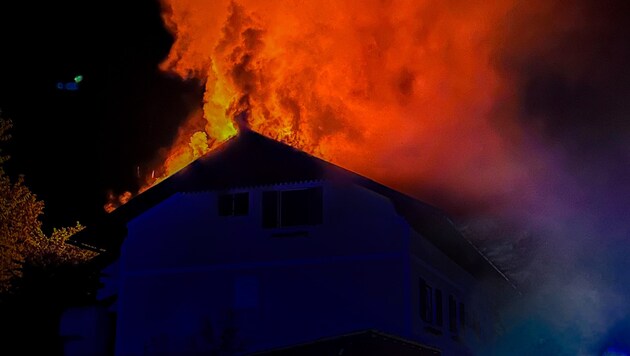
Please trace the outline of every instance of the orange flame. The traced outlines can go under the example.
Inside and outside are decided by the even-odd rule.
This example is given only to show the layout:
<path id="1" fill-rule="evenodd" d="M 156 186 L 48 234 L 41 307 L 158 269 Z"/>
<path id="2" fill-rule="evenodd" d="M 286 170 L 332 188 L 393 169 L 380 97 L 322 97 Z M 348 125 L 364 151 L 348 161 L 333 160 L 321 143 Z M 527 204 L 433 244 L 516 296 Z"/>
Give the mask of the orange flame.
<path id="1" fill-rule="evenodd" d="M 404 1 L 360 0 L 350 1 L 162 0 L 163 20 L 176 39 L 161 69 L 188 78 L 201 79 L 205 84 L 203 109 L 189 118 L 169 152 L 163 166 L 148 178 L 141 191 L 162 180 L 237 133 L 234 117 L 246 111 L 249 126 L 256 131 L 398 188 L 423 185 L 479 197 L 511 188 L 522 175 L 515 158 L 492 120 L 497 114 L 497 104 L 511 95 L 506 81 L 494 65 L 495 48 L 506 17 L 516 0 L 472 1 L 408 0 Z"/>
<path id="2" fill-rule="evenodd" d="M 105 211 L 109 213 L 116 209 L 118 206 L 126 204 L 133 196 L 132 192 L 127 191 L 122 194 L 117 196 L 115 195 L 111 192 L 108 193 L 108 201 L 104 206 Z"/>

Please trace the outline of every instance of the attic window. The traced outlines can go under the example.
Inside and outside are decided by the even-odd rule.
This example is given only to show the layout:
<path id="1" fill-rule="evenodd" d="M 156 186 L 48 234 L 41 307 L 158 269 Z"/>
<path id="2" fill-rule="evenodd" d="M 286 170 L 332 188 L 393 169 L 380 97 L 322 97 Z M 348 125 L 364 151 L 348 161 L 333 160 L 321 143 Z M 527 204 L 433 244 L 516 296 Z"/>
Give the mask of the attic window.
<path id="1" fill-rule="evenodd" d="M 249 208 L 249 192 L 242 192 L 244 193 L 220 194 L 218 197 L 218 212 L 219 216 L 244 216 L 248 214 Z"/>
<path id="2" fill-rule="evenodd" d="M 269 228 L 314 225 L 322 223 L 322 187 L 314 187 L 314 188 L 280 191 L 269 191 L 263 192 L 262 206 L 263 214 L 263 227 Z"/>

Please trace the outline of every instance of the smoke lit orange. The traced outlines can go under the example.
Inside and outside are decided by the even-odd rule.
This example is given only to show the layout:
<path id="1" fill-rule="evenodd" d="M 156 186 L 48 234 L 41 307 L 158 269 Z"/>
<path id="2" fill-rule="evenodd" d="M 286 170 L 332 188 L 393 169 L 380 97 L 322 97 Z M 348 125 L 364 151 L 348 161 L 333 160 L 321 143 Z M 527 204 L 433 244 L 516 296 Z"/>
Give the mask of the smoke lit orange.
<path id="1" fill-rule="evenodd" d="M 144 189 L 172 174 L 236 133 L 235 116 L 244 116 L 253 130 L 398 188 L 423 185 L 475 198 L 510 189 L 521 176 L 517 163 L 491 119 L 496 116 L 497 106 L 509 93 L 494 63 L 494 51 L 503 20 L 513 6 L 513 0 L 469 1 L 411 0 L 407 1 L 259 1 L 162 0 L 163 20 L 175 39 L 168 58 L 160 65 L 162 70 L 178 74 L 183 78 L 197 78 L 206 84 L 202 110 L 190 116 L 189 123 L 182 128 L 164 164 L 153 177 L 147 177 Z"/>

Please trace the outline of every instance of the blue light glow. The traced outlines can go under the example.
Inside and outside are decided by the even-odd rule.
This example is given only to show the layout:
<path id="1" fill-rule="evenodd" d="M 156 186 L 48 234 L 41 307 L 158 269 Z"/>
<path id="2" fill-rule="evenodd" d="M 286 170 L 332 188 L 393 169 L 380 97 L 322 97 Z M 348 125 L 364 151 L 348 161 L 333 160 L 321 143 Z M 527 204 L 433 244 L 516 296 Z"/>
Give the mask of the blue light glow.
<path id="1" fill-rule="evenodd" d="M 628 353 L 622 350 L 615 347 L 610 347 L 601 355 L 604 356 L 630 356 Z"/>
<path id="2" fill-rule="evenodd" d="M 74 82 L 69 82 L 65 84 L 65 89 L 73 91 L 78 90 L 78 84 Z"/>

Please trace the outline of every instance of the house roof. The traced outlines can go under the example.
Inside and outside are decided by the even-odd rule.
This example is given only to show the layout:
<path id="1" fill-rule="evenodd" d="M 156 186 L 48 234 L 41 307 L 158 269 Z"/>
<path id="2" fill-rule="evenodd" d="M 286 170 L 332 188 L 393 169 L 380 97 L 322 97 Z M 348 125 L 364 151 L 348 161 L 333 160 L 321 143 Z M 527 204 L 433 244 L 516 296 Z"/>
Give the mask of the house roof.
<path id="1" fill-rule="evenodd" d="M 122 242 L 127 235 L 126 224 L 140 214 L 174 194 L 180 192 L 194 192 L 242 187 L 272 185 L 284 183 L 320 180 L 330 178 L 343 179 L 364 187 L 390 199 L 398 212 L 413 228 L 468 272 L 479 278 L 491 276 L 503 279 L 509 283 L 508 279 L 463 236 L 448 217 L 436 208 L 360 175 L 252 131 L 245 129 L 236 136 L 168 178 L 132 199 L 106 216 L 104 220 L 90 226 L 71 238 L 68 243 L 102 252 L 100 259 L 112 260 L 118 256 Z"/>
<path id="2" fill-rule="evenodd" d="M 318 355 L 373 356 L 387 356 L 391 355 L 406 356 L 439 356 L 443 353 L 438 349 L 375 330 L 366 330 L 333 337 L 325 338 L 287 347 L 270 350 L 251 354 L 251 356 L 272 356 L 293 355 L 314 356 Z"/>

